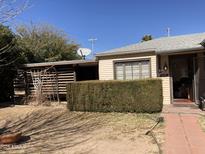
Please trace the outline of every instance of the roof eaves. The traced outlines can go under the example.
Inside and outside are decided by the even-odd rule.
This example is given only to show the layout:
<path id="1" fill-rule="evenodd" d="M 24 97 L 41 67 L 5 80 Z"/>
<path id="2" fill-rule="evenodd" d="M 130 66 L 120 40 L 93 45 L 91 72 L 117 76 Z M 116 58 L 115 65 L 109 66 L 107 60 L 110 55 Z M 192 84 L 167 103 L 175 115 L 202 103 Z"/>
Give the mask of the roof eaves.
<path id="1" fill-rule="evenodd" d="M 187 52 L 199 50 L 204 50 L 205 48 L 203 46 L 200 46 L 196 47 L 188 48 L 176 49 L 164 50 L 160 51 L 156 51 L 157 56 L 158 55 L 169 54 L 179 53 L 183 52 Z"/>
<path id="2" fill-rule="evenodd" d="M 100 53 L 96 54 L 96 57 L 113 56 L 116 55 L 120 55 L 135 54 L 146 53 L 155 52 L 155 49 L 149 49 L 145 50 L 131 50 L 116 52 L 118 51 L 114 52 L 108 52 Z"/>
<path id="3" fill-rule="evenodd" d="M 22 66 L 27 68 L 36 67 L 42 67 L 53 66 L 66 65 L 81 64 L 98 63 L 96 62 L 98 61 L 92 60 L 88 60 L 90 61 L 84 60 L 73 60 L 69 61 L 64 61 L 50 62 L 36 63 L 31 63 L 25 64 Z"/>

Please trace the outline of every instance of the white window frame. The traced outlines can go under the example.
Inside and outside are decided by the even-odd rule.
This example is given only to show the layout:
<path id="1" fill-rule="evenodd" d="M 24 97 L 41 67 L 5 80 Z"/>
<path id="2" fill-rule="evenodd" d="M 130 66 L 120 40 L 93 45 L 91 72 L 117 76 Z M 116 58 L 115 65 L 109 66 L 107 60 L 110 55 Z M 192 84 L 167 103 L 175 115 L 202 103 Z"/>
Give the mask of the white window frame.
<path id="1" fill-rule="evenodd" d="M 151 78 L 151 59 L 149 58 L 145 58 L 147 59 L 142 59 L 122 60 L 115 61 L 113 62 L 114 70 L 114 79 L 116 80 L 120 80 L 122 79 L 117 79 L 117 75 L 116 68 L 117 64 L 122 64 L 123 66 L 123 79 L 121 80 L 127 80 L 126 77 L 125 65 L 127 64 L 140 63 L 139 67 L 140 71 L 139 79 L 146 79 L 142 77 L 142 66 L 140 62 L 146 62 L 144 61 L 148 62 L 149 70 L 149 77 L 145 77 L 147 78 Z M 128 79 L 130 80 L 135 80 L 132 75 L 132 79 Z M 132 66 L 132 74 L 133 74 L 133 64 Z"/>

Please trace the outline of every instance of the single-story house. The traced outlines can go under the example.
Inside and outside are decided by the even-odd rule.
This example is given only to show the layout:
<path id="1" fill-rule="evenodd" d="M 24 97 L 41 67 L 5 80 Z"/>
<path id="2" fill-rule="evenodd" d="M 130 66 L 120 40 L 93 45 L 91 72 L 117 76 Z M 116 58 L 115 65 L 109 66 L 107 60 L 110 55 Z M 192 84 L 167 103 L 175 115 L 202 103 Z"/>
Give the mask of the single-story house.
<path id="1" fill-rule="evenodd" d="M 205 96 L 205 33 L 200 33 L 196 34 L 168 37 L 163 37 L 122 47 L 99 53 L 96 56 L 96 58 L 99 63 L 99 80 L 128 80 L 150 78 L 156 78 L 158 77 L 162 79 L 164 104 L 168 104 L 179 101 L 187 102 L 191 102 L 198 101 L 200 96 Z"/>
<path id="2" fill-rule="evenodd" d="M 14 82 L 15 98 L 28 96 L 33 93 L 35 84 L 34 86 L 31 75 L 39 77 L 38 73 L 39 71 L 51 69 L 45 74 L 41 78 L 48 76 L 47 79 L 53 78 L 52 80 L 48 80 L 44 81 L 45 87 L 44 93 L 48 93 L 53 92 L 53 89 L 48 87 L 55 87 L 54 81 L 54 75 L 58 88 L 58 92 L 61 98 L 65 99 L 66 93 L 66 87 L 67 83 L 71 82 L 87 80 L 129 80 L 149 78 L 162 78 L 163 98 L 163 103 L 168 104 L 180 101 L 185 102 L 198 102 L 201 96 L 205 97 L 205 33 L 178 36 L 157 38 L 152 40 L 138 43 L 114 49 L 96 54 L 96 60 L 79 60 L 65 61 L 51 62 L 27 64 L 23 65 L 22 68 L 18 70 L 18 75 Z"/>

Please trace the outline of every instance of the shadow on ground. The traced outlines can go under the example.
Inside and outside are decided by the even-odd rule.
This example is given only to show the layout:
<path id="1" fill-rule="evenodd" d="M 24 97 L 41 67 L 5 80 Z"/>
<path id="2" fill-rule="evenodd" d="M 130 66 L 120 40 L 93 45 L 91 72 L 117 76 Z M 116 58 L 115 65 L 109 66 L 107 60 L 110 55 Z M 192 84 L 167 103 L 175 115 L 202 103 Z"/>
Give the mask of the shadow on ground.
<path id="1" fill-rule="evenodd" d="M 56 110 L 39 110 L 31 113 L 23 117 L 19 118 L 14 121 L 7 121 L 4 125 L 0 127 L 1 129 L 1 133 L 14 132 L 22 132 L 25 139 L 15 145 L 11 146 L 0 145 L 0 152 L 29 153 L 36 153 L 41 152 L 46 153 L 61 150 L 66 148 L 67 149 L 76 146 L 88 141 L 92 138 L 88 134 L 100 127 L 102 122 L 101 115 L 95 116 L 97 115 L 76 112 L 70 113 L 71 112 L 60 109 Z"/>
<path id="2" fill-rule="evenodd" d="M 11 107 L 12 107 L 15 105 L 11 102 L 5 102 L 7 103 L 3 102 L 0 102 L 0 108 Z"/>

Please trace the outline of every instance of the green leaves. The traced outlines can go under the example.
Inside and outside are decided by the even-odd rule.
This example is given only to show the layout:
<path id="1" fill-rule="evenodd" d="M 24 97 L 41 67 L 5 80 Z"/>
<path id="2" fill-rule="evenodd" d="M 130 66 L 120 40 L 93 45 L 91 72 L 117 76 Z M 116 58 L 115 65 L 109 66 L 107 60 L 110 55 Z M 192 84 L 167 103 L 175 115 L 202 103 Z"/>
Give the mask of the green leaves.
<path id="1" fill-rule="evenodd" d="M 20 58 L 19 60 L 20 55 L 20 51 L 19 51 L 17 46 L 16 45 L 16 41 L 15 34 L 13 34 L 11 30 L 7 27 L 6 26 L 0 25 L 0 82 L 0 101 L 7 101 L 13 97 L 13 78 L 15 77 L 16 69 L 18 65 Z"/>
<path id="2" fill-rule="evenodd" d="M 144 35 L 142 38 L 141 42 L 148 41 L 153 39 L 152 35 Z"/>
<path id="3" fill-rule="evenodd" d="M 20 26 L 16 29 L 18 37 L 18 43 L 19 47 L 23 52 L 23 54 L 25 62 L 29 63 L 36 62 L 47 62 L 63 60 L 67 60 L 80 59 L 80 58 L 76 53 L 77 49 L 79 45 L 70 40 L 64 32 L 60 31 L 49 25 L 34 25 L 28 26 L 22 25 L 24 26 Z"/>
<path id="4" fill-rule="evenodd" d="M 16 40 L 15 35 L 8 27 L 1 25 L 0 26 L 0 68 L 5 67 L 7 67 L 9 65 L 15 65 L 13 66 L 17 65 L 15 64 L 19 57 L 20 53 L 17 46 L 16 45 Z"/>
<path id="5" fill-rule="evenodd" d="M 145 80 L 121 81 L 89 81 L 81 82 L 69 83 L 67 87 L 67 94 L 68 108 L 72 111 L 85 111 L 106 112 L 146 112 L 150 113 L 155 112 L 161 112 L 163 104 L 162 91 L 162 84 L 160 79 L 147 79 Z"/>

